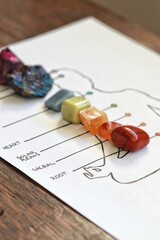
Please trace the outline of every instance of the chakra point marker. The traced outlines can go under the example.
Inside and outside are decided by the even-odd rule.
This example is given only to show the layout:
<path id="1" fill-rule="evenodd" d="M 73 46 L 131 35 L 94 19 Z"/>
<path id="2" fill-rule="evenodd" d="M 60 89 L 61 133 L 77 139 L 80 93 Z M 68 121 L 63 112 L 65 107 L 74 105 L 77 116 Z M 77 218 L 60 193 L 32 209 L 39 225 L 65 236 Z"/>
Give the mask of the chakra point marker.
<path id="1" fill-rule="evenodd" d="M 129 113 L 125 113 L 126 118 L 127 117 L 129 117 L 133 114 Z"/>
<path id="2" fill-rule="evenodd" d="M 62 115 L 65 120 L 69 122 L 77 124 L 81 122 L 79 114 L 80 111 L 86 108 L 90 107 L 90 102 L 86 99 L 83 97 L 81 97 L 77 96 L 79 97 L 74 97 L 67 99 L 62 103 L 61 110 Z"/>
<path id="3" fill-rule="evenodd" d="M 92 95 L 93 93 L 93 91 L 88 91 L 87 90 L 86 95 Z"/>
<path id="4" fill-rule="evenodd" d="M 16 56 L 15 55 L 10 49 L 6 48 L 7 49 L 3 49 L 0 53 L 0 84 L 5 85 L 9 84 L 8 83 L 8 79 L 7 75 L 11 73 L 12 71 L 16 70 L 20 70 L 24 69 L 24 66 L 20 59 Z"/>
<path id="5" fill-rule="evenodd" d="M 118 107 L 118 105 L 114 103 L 113 104 L 112 102 L 111 107 L 114 108 Z"/>
<path id="6" fill-rule="evenodd" d="M 141 126 L 146 126 L 146 123 L 145 122 L 141 122 L 140 125 Z"/>
<path id="7" fill-rule="evenodd" d="M 25 66 L 25 69 L 22 71 L 13 71 L 12 74 L 9 75 L 9 83 L 11 87 L 16 93 L 25 97 L 31 98 L 32 97 L 44 97 L 52 87 L 53 80 L 50 76 L 45 70 L 42 66 L 36 65 L 38 66 Z"/>
<path id="8" fill-rule="evenodd" d="M 106 113 L 92 106 L 93 107 L 90 107 L 81 111 L 80 112 L 80 117 L 81 121 L 86 129 L 92 133 L 94 135 L 96 135 L 98 132 L 98 128 L 104 123 L 108 121 L 108 117 L 107 117 Z"/>
<path id="9" fill-rule="evenodd" d="M 137 127 L 132 126 L 128 125 L 124 125 L 126 126 L 121 126 L 114 129 L 111 134 L 111 138 L 115 146 L 116 146 L 127 151 L 136 151 L 144 147 L 149 143 L 150 139 L 148 134 L 143 130 Z"/>

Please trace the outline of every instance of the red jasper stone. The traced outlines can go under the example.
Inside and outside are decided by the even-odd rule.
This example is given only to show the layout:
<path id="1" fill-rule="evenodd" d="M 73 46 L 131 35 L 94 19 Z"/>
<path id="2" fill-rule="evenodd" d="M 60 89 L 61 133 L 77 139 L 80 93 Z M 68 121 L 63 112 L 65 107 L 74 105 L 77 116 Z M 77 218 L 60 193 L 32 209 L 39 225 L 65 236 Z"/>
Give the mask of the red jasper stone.
<path id="1" fill-rule="evenodd" d="M 98 135 L 103 138 L 106 139 L 110 140 L 111 138 L 111 132 L 116 128 L 120 126 L 121 126 L 121 124 L 116 122 L 105 122 L 107 123 L 103 123 L 99 128 L 98 131 Z"/>
<path id="2" fill-rule="evenodd" d="M 125 126 L 121 126 L 114 129 L 111 134 L 111 138 L 114 144 L 119 148 L 123 149 L 127 151 L 136 151 L 144 147 L 149 143 L 150 139 L 148 134 L 143 130 L 137 127 L 132 126 L 128 125 L 123 125 Z"/>

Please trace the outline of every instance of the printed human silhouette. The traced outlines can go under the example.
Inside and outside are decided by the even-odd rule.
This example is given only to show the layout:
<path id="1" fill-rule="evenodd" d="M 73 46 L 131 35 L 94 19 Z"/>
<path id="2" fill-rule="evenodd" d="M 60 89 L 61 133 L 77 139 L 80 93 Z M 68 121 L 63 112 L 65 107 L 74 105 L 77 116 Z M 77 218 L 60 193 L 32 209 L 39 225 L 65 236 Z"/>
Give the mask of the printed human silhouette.
<path id="1" fill-rule="evenodd" d="M 148 133 L 150 137 L 150 142 L 148 146 L 143 149 L 136 152 L 127 152 L 114 146 L 112 142 L 107 140 L 102 139 L 98 136 L 90 136 L 92 140 L 94 137 L 98 143 L 92 145 L 87 139 L 85 148 L 72 153 L 72 147 L 70 146 L 71 154 L 66 155 L 66 159 L 70 156 L 75 156 L 76 154 L 83 159 L 87 156 L 87 158 L 84 165 L 72 171 L 81 171 L 84 176 L 91 180 L 101 178 L 111 178 L 118 183 L 127 184 L 135 183 L 145 179 L 159 172 L 160 168 L 160 153 L 159 149 L 160 141 L 159 127 L 158 123 L 160 119 L 160 99 L 140 89 L 133 88 L 115 89 L 117 90 L 112 89 L 112 81 L 107 81 L 103 89 L 99 89 L 94 83 L 94 80 L 77 70 L 66 68 L 51 70 L 52 75 L 55 79 L 56 88 L 66 88 L 74 91 L 76 95 L 82 95 L 89 99 L 92 105 L 106 112 L 111 122 L 112 121 L 118 121 L 122 124 L 132 125 L 140 127 Z M 74 141 L 78 141 L 85 136 L 84 135 L 75 137 Z M 70 145 L 69 141 L 66 143 Z"/>

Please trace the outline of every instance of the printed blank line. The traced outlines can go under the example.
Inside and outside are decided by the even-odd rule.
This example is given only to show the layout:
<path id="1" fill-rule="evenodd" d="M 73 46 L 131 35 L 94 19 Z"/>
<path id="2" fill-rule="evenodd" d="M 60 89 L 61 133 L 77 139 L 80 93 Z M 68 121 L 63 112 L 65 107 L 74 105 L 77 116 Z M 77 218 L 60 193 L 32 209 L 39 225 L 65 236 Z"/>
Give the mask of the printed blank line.
<path id="1" fill-rule="evenodd" d="M 2 100 L 11 96 L 15 95 L 15 93 L 10 93 L 12 94 L 9 94 L 0 98 L 0 100 Z"/>
<path id="2" fill-rule="evenodd" d="M 81 134 L 75 136 L 67 139 L 63 141 L 51 146 L 41 150 L 39 151 L 42 152 L 48 150 L 54 147 L 64 143 L 65 142 L 69 141 L 76 138 L 86 134 L 89 133 L 87 132 L 89 131 L 85 132 Z M 58 159 L 57 161 L 59 161 Z"/>
<path id="3" fill-rule="evenodd" d="M 49 111 L 49 109 L 46 109 L 42 111 L 31 115 L 22 119 L 16 121 L 3 126 L 2 127 L 4 128 L 18 123 L 28 119 L 35 116 L 43 113 Z"/>
<path id="4" fill-rule="evenodd" d="M 71 124 L 72 123 L 68 123 L 64 125 L 62 125 L 60 126 L 48 131 L 38 135 L 26 140 L 23 141 L 26 142 L 27 142 L 35 139 L 42 136 L 51 132 L 59 129 L 67 126 Z"/>
<path id="5" fill-rule="evenodd" d="M 0 93 L 6 91 L 10 89 L 10 87 L 6 87 L 2 89 L 1 88 Z"/>
<path id="6" fill-rule="evenodd" d="M 90 148 L 94 147 L 100 144 L 99 142 L 93 145 L 91 145 L 87 147 L 77 151 L 66 156 L 60 159 L 56 160 L 56 162 L 58 162 L 66 159 L 67 158 L 72 156 L 76 154 L 86 150 Z"/>
<path id="7" fill-rule="evenodd" d="M 42 152 L 50 149 L 55 147 L 56 146 L 57 146 L 64 143 L 65 142 L 72 140 L 83 135 L 84 135 L 90 131 L 87 131 L 87 132 L 80 134 L 71 138 L 65 140 L 59 143 L 53 145 L 44 149 L 40 150 L 40 152 Z M 125 115 L 119 118 L 120 119 L 121 119 L 127 116 Z M 70 155 L 73 155 L 79 152 L 80 151 L 76 152 Z M 60 161 L 64 159 L 65 159 L 65 157 L 59 160 L 56 161 Z M 102 140 L 102 143 L 106 141 L 108 140 L 104 140 L 103 142 Z M 87 148 L 84 148 L 85 151 Z M 97 144 L 102 144 L 100 143 L 99 143 Z M 96 143 L 95 147 L 97 145 Z M 93 144 L 92 146 L 94 146 Z M 83 151 L 82 149 L 81 151 Z"/>

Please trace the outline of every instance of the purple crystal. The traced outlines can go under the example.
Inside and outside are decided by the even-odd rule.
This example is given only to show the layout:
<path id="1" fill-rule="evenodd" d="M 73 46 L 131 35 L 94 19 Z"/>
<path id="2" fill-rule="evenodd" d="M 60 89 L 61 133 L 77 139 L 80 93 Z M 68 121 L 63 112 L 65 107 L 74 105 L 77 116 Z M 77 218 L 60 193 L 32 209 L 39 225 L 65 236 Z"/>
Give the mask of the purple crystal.
<path id="1" fill-rule="evenodd" d="M 48 92 L 51 88 L 53 83 L 53 79 L 50 76 L 45 70 L 42 66 L 25 66 L 25 69 L 21 71 L 16 71 L 18 70 L 13 71 L 12 73 L 8 75 L 9 81 L 9 83 L 12 89 L 18 94 L 22 96 L 30 98 L 31 97 L 44 97 Z"/>
<path id="2" fill-rule="evenodd" d="M 9 84 L 8 83 L 8 79 L 7 75 L 11 73 L 15 70 L 20 70 L 24 68 L 24 66 L 21 60 L 16 56 L 15 55 L 10 49 L 6 48 L 7 49 L 3 49 L 0 53 L 0 84 L 5 85 Z"/>

